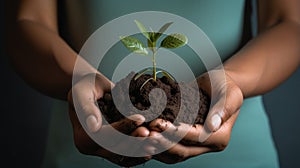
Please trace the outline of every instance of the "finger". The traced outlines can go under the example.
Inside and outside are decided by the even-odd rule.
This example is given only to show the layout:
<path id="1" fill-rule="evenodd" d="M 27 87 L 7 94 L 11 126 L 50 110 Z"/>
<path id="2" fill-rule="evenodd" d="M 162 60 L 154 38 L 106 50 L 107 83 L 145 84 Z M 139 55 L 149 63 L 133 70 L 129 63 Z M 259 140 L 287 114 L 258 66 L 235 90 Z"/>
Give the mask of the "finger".
<path id="1" fill-rule="evenodd" d="M 114 153 L 110 151 L 104 149 L 100 149 L 96 152 L 96 156 L 97 155 L 106 159 L 110 161 L 111 162 L 123 167 L 131 167 L 142 164 L 150 160 L 149 158 L 145 157 L 130 157 L 117 154 Z"/>
<path id="2" fill-rule="evenodd" d="M 76 109 L 77 113 L 79 116 L 81 122 L 86 124 L 84 125 L 86 129 L 90 132 L 95 132 L 100 129 L 100 128 L 102 124 L 102 119 L 100 111 L 97 104 L 97 100 L 101 97 L 103 96 L 104 91 L 110 90 L 113 85 L 115 85 L 106 78 L 106 77 L 101 74 L 89 74 L 85 76 L 78 82 L 73 86 L 71 94 L 69 94 L 69 101 L 71 101 Z"/>
<path id="3" fill-rule="evenodd" d="M 174 138 L 177 143 L 180 139 L 180 144 L 191 147 L 194 146 L 203 147 L 207 147 L 211 149 L 211 151 L 220 151 L 224 150 L 227 146 L 230 138 L 231 131 L 239 112 L 237 111 L 226 121 L 218 131 L 214 132 L 212 132 L 206 128 L 202 125 L 198 125 L 190 126 L 186 124 L 181 123 L 178 127 L 167 121 L 161 122 L 159 121 L 162 119 L 158 119 L 154 122 L 150 123 L 151 129 L 156 128 L 153 129 L 159 130 L 159 132 L 164 132 L 163 136 L 168 139 L 170 140 L 174 140 Z"/>
<path id="4" fill-rule="evenodd" d="M 242 93 L 238 87 L 232 84 L 228 83 L 227 82 L 226 88 L 224 87 L 227 90 L 220 91 L 223 93 L 219 95 L 218 101 L 213 105 L 213 106 L 209 112 L 207 117 L 205 121 L 205 125 L 210 131 L 214 132 L 218 130 L 222 124 L 226 122 L 241 106 L 243 101 L 243 97 Z"/>
<path id="5" fill-rule="evenodd" d="M 80 123 L 74 110 L 73 106 L 71 107 L 69 107 L 69 114 L 73 129 L 73 133 L 75 146 L 76 146 L 79 151 L 80 152 L 86 154 L 94 154 L 95 151 L 99 149 L 99 145 L 94 141 L 91 138 L 85 131 L 82 127 Z"/>
<path id="6" fill-rule="evenodd" d="M 79 119 L 83 120 L 82 123 L 84 123 L 85 129 L 86 127 L 88 131 L 93 132 L 97 132 L 100 128 L 102 124 L 102 120 L 100 111 L 98 107 L 95 102 L 97 100 L 95 88 L 93 85 L 85 83 L 78 83 L 78 84 L 74 86 L 71 93 L 69 97 L 70 101 L 72 102 L 75 109 L 79 118 Z"/>
<path id="7" fill-rule="evenodd" d="M 143 126 L 139 127 L 132 132 L 131 135 L 131 136 L 138 137 L 148 137 L 150 133 L 150 131 L 145 127 L 141 127 Z"/>
<path id="8" fill-rule="evenodd" d="M 107 151 L 103 153 L 111 155 L 115 152 L 122 155 L 130 157 L 135 157 L 136 160 L 140 160 L 145 161 L 151 159 L 151 155 L 153 155 L 155 150 L 154 145 L 150 146 L 148 140 L 147 142 L 147 138 L 149 135 L 149 131 L 146 130 L 148 129 L 144 127 L 140 127 L 134 131 L 131 135 L 135 135 L 140 137 L 134 138 L 130 136 L 124 136 L 120 139 L 113 143 L 113 145 L 109 146 L 111 147 L 107 148 L 105 148 L 113 153 L 107 153 Z M 145 137 L 141 137 L 139 133 L 136 132 L 146 132 Z M 114 141 L 117 139 L 116 137 L 112 139 L 109 141 Z M 107 127 L 103 127 L 104 130 Z"/>
<path id="9" fill-rule="evenodd" d="M 111 125 L 112 127 L 120 132 L 124 133 L 125 134 L 129 134 L 131 133 L 135 130 L 145 122 L 145 117 L 139 114 L 134 114 L 136 115 L 132 115 L 121 120 L 113 123 Z M 138 133 L 142 133 L 140 132 L 135 132 Z M 146 130 L 142 129 L 140 130 L 144 130 L 144 131 Z M 144 133 L 146 133 L 145 131 Z"/>
<path id="10" fill-rule="evenodd" d="M 233 113 L 231 117 L 224 123 L 222 125 L 216 132 L 212 132 L 210 136 L 205 139 L 201 144 L 204 146 L 210 147 L 212 150 L 213 151 L 223 151 L 227 146 L 229 142 L 233 126 L 236 120 L 239 113 L 239 109 L 237 112 Z"/>
<path id="11" fill-rule="evenodd" d="M 168 138 L 172 140 L 177 142 L 179 141 L 184 144 L 187 145 L 202 145 L 202 141 L 203 143 L 211 134 L 211 132 L 206 128 L 202 125 L 197 124 L 195 125 L 191 125 L 183 123 L 181 123 L 177 126 L 176 126 L 170 122 L 162 119 L 158 119 L 150 123 L 150 129 L 155 130 L 159 132 L 163 131 L 163 135 Z"/>
<path id="12" fill-rule="evenodd" d="M 131 138 L 128 136 L 126 137 L 124 137 L 119 141 L 108 149 L 112 151 L 126 156 L 135 157 L 141 157 L 148 156 L 154 154 L 150 146 L 149 147 L 148 151 L 146 151 L 145 147 L 147 143 L 146 141 L 147 141 L 145 137 L 141 137 Z"/>
<path id="13" fill-rule="evenodd" d="M 127 155 L 134 156 L 143 156 L 146 158 L 151 159 L 151 155 L 155 154 L 156 149 L 155 147 L 149 140 L 150 131 L 145 127 L 138 127 L 138 128 L 134 130 L 131 134 L 131 136 L 137 137 L 133 139 L 133 138 L 129 136 L 123 137 L 119 144 L 115 145 L 113 148 L 123 151 L 127 151 Z"/>
<path id="14" fill-rule="evenodd" d="M 129 137 L 133 137 L 129 135 L 140 126 L 145 120 L 145 118 L 141 115 L 136 114 L 138 115 L 133 115 L 127 118 L 125 118 L 117 122 L 115 122 L 111 124 L 106 125 L 102 125 L 101 129 L 95 133 L 89 135 L 93 137 L 93 141 L 94 140 L 103 147 L 111 149 L 113 149 L 119 144 L 131 138 L 127 138 Z M 140 129 L 136 134 L 143 134 L 139 132 L 144 131 Z M 135 145 L 133 144 L 135 143 L 131 142 L 130 146 Z M 119 150 L 123 151 L 121 149 L 121 148 Z"/>
<path id="15" fill-rule="evenodd" d="M 175 143 L 166 138 L 161 134 L 153 131 L 153 132 L 149 133 L 151 134 L 150 136 L 156 139 L 158 142 L 157 148 L 159 148 L 158 150 L 163 152 L 154 156 L 154 158 L 165 163 L 175 163 L 183 161 L 191 157 L 199 155 L 211 151 L 211 149 L 207 147 L 187 146 L 185 146 L 179 143 Z"/>
<path id="16" fill-rule="evenodd" d="M 103 96 L 104 91 L 106 91 L 111 90 L 111 89 L 114 85 L 114 84 L 101 74 L 96 73 L 98 74 L 89 74 L 85 76 L 78 82 L 72 87 L 72 92 L 68 95 L 69 101 L 71 101 L 75 108 L 81 122 L 85 124 L 85 129 L 86 127 L 89 132 L 95 132 L 99 130 L 102 124 L 102 119 L 100 111 L 97 104 L 97 100 L 101 97 Z"/>
<path id="17" fill-rule="evenodd" d="M 176 144 L 175 146 L 167 151 L 164 152 L 157 155 L 154 155 L 153 158 L 159 161 L 170 164 L 178 163 L 186 160 L 192 157 L 193 157 L 213 151 L 210 148 L 206 147 L 201 147 L 189 146 L 189 147 L 181 145 L 182 144 Z M 184 151 L 186 152 L 183 152 Z"/>
<path id="18" fill-rule="evenodd" d="M 146 137 L 143 142 L 143 147 L 142 147 L 144 150 L 146 154 L 145 157 L 148 157 L 148 159 L 151 159 L 151 156 L 155 154 L 157 150 L 155 146 L 153 145 L 157 144 L 157 141 L 153 141 L 153 140 L 149 138 L 150 132 L 146 127 L 138 127 L 137 129 L 132 132 L 131 136 L 138 137 Z"/>
<path id="19" fill-rule="evenodd" d="M 153 121 L 149 124 L 149 127 L 150 129 L 158 132 L 163 132 L 161 133 L 165 135 L 163 136 L 169 136 L 167 137 L 172 138 L 173 141 L 177 141 L 175 139 L 181 138 L 181 139 L 187 135 L 185 134 L 193 134 L 195 133 L 193 127 L 193 126 L 186 124 L 180 123 L 180 126 L 176 126 L 172 123 L 169 121 L 162 119 L 157 119 Z"/>

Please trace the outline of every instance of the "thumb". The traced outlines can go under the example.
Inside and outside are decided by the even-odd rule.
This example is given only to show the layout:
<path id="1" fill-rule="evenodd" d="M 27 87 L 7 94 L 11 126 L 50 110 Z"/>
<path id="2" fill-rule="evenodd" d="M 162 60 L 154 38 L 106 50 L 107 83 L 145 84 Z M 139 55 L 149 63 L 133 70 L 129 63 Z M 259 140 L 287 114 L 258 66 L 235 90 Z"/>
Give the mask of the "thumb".
<path id="1" fill-rule="evenodd" d="M 95 96 L 95 88 L 90 85 L 86 85 L 83 83 L 78 83 L 73 87 L 71 92 L 69 93 L 68 98 L 77 114 L 78 118 L 80 121 L 83 127 L 87 129 L 88 131 L 93 133 L 98 131 L 101 127 L 102 123 L 102 118 L 101 113 L 96 103 L 97 96 Z"/>
<path id="2" fill-rule="evenodd" d="M 223 121 L 226 121 L 228 116 L 225 114 L 223 106 L 224 106 L 225 102 L 224 103 L 225 99 L 224 98 L 220 98 L 217 103 L 213 106 L 209 112 L 207 117 L 205 121 L 205 127 L 209 129 L 211 132 L 215 132 L 216 131 L 220 128 Z"/>
<path id="3" fill-rule="evenodd" d="M 243 97 L 242 93 L 239 88 L 235 87 L 227 87 L 227 91 L 220 95 L 218 100 L 214 102 L 216 102 L 212 107 L 208 114 L 206 121 L 205 120 L 205 125 L 210 131 L 214 132 L 218 130 L 221 126 L 224 123 L 236 112 L 240 109 L 241 106 L 243 101 Z"/>
<path id="4" fill-rule="evenodd" d="M 92 132 L 96 132 L 100 129 L 102 124 L 102 120 L 101 115 L 99 109 L 97 109 L 93 107 L 91 107 L 95 109 L 94 110 L 90 110 L 91 114 L 88 114 L 86 117 L 86 126 L 88 130 L 88 131 Z M 93 106 L 95 106 L 94 104 Z"/>

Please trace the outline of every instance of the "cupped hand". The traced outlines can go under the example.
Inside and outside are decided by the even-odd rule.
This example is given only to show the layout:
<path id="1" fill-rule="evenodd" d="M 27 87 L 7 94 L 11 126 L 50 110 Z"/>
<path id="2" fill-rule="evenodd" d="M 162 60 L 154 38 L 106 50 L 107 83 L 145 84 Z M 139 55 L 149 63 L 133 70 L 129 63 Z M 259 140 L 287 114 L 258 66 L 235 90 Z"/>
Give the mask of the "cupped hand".
<path id="1" fill-rule="evenodd" d="M 151 155 L 155 149 L 147 143 L 143 146 L 145 153 L 144 157 L 129 157 L 116 154 L 96 143 L 89 135 L 97 135 L 100 131 L 102 132 L 101 136 L 105 136 L 113 141 L 112 149 L 122 148 L 125 151 L 131 151 L 133 147 L 128 145 L 128 141 L 125 139 L 116 139 L 114 135 L 112 135 L 112 128 L 124 134 L 136 137 L 148 137 L 151 132 L 146 128 L 141 126 L 146 119 L 140 115 L 134 115 L 109 125 L 103 125 L 101 113 L 97 105 L 97 100 L 103 96 L 104 92 L 110 90 L 114 85 L 105 77 L 99 74 L 91 74 L 86 76 L 76 83 L 68 94 L 69 110 L 69 114 L 73 129 L 74 142 L 78 150 L 83 154 L 99 156 L 121 166 L 129 167 L 144 163 L 151 159 Z M 141 138 L 140 141 L 145 140 Z"/>
<path id="2" fill-rule="evenodd" d="M 241 106 L 243 101 L 243 96 L 240 89 L 230 77 L 229 75 L 220 70 L 214 70 L 206 73 L 197 79 L 199 86 L 210 94 L 212 104 L 204 125 L 194 124 L 196 125 L 190 125 L 181 123 L 177 126 L 168 121 L 157 119 L 150 123 L 150 137 L 154 139 L 158 142 L 156 148 L 159 149 L 165 149 L 165 151 L 154 156 L 153 158 L 162 162 L 170 164 L 181 162 L 189 158 L 197 156 L 205 153 L 221 151 L 225 149 L 229 142 L 232 128 L 238 115 Z M 172 139 L 180 139 L 179 143 L 173 141 Z"/>

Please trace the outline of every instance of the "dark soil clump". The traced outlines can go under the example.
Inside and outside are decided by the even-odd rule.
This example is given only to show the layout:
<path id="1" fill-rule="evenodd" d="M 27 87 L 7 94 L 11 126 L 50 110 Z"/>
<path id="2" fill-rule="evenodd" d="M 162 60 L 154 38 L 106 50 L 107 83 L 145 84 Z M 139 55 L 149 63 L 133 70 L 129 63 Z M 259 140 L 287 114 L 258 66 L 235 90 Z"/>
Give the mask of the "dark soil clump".
<path id="1" fill-rule="evenodd" d="M 150 80 L 145 84 L 143 83 L 153 76 L 144 73 L 142 76 L 135 80 L 133 78 L 136 73 L 132 72 L 125 78 L 119 81 L 112 90 L 111 92 L 106 92 L 102 98 L 98 102 L 101 112 L 109 123 L 115 122 L 120 120 L 127 116 L 129 116 L 137 113 L 143 115 L 146 119 L 146 124 L 156 118 L 160 118 L 171 121 L 172 123 L 177 124 L 180 122 L 192 124 L 203 124 L 209 110 L 210 100 L 207 94 L 201 89 L 192 88 L 191 86 L 185 83 L 178 83 L 164 76 L 155 80 Z M 154 88 L 159 88 L 163 90 L 165 94 L 158 92 L 151 92 Z M 200 101 L 196 99 L 196 91 L 198 91 L 200 97 Z M 167 102 L 160 101 L 166 97 Z M 167 104 L 163 110 L 158 107 L 164 107 L 165 103 Z M 191 113 L 195 114 L 197 113 L 197 116 L 190 115 Z M 182 113 L 179 114 L 180 109 L 182 109 Z M 129 99 L 128 96 L 128 86 L 129 88 Z M 112 92 L 115 95 L 113 100 Z M 119 108 L 116 107 L 114 101 L 118 106 Z M 180 89 L 183 89 L 182 95 Z M 118 109 L 122 110 L 121 114 Z M 198 108 L 198 112 L 194 110 Z"/>

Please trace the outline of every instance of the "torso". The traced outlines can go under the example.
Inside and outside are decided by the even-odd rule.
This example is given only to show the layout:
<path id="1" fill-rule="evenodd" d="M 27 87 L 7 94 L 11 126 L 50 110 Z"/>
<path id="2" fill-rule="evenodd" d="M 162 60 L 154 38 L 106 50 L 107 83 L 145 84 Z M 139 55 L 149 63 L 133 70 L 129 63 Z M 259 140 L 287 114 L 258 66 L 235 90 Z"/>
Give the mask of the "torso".
<path id="1" fill-rule="evenodd" d="M 202 29 L 215 46 L 223 61 L 230 57 L 241 45 L 244 33 L 244 23 L 245 1 L 241 0 L 232 0 L 228 1 L 212 0 L 153 0 L 149 1 L 133 0 L 128 1 L 122 0 L 65 0 L 66 14 L 65 22 L 67 33 L 67 40 L 75 50 L 79 51 L 83 44 L 93 32 L 106 23 L 125 14 L 142 11 L 160 11 L 172 13 L 183 17 L 191 21 Z M 252 167 L 260 167 L 271 168 L 278 167 L 278 163 L 276 151 L 272 139 L 267 116 L 265 114 L 262 102 L 261 97 L 256 97 L 245 101 L 233 130 L 231 140 L 229 145 L 224 152 L 207 154 L 191 159 L 180 164 L 172 165 L 172 167 L 200 167 L 204 168 L 213 167 Z M 58 103 L 54 110 L 50 131 L 49 140 L 49 144 L 47 148 L 46 157 L 43 166 L 52 168 L 61 166 L 66 167 L 113 167 L 114 165 L 96 157 L 85 156 L 77 152 L 72 142 L 72 132 L 67 113 L 67 107 L 65 103 Z M 149 161 L 144 167 L 162 167 L 167 165 L 154 161 Z M 248 122 L 250 117 L 257 119 L 255 124 Z M 198 75 L 203 70 L 198 70 Z"/>

